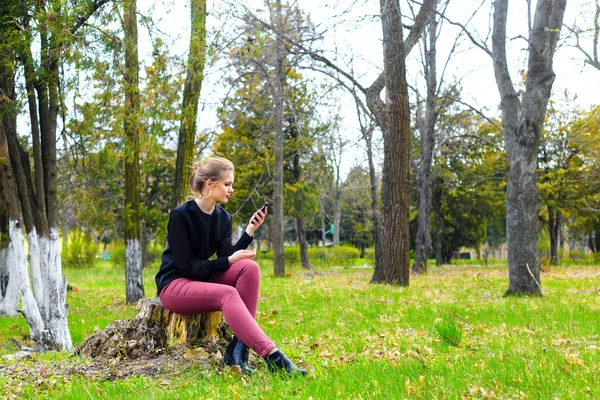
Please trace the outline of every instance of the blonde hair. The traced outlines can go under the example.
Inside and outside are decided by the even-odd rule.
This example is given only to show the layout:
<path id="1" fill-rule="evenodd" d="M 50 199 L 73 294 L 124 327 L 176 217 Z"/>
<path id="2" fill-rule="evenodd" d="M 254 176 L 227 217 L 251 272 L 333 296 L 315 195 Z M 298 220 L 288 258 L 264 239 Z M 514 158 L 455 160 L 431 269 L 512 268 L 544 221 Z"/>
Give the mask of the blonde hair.
<path id="1" fill-rule="evenodd" d="M 234 166 L 232 162 L 225 158 L 213 156 L 208 158 L 203 162 L 193 162 L 193 172 L 190 178 L 190 188 L 193 193 L 197 195 L 201 195 L 207 181 L 210 180 L 216 183 L 220 182 L 226 179 L 230 174 L 234 172 Z"/>

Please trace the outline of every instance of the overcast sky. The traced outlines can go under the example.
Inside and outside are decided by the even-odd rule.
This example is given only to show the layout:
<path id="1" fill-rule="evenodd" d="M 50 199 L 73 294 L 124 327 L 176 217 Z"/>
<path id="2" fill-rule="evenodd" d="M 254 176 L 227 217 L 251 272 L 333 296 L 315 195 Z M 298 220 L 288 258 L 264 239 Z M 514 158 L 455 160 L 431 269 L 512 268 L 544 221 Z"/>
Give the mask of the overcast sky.
<path id="1" fill-rule="evenodd" d="M 381 24 L 378 16 L 379 0 L 302 0 L 297 2 L 301 9 L 306 11 L 319 31 L 326 32 L 322 47 L 333 57 L 334 50 L 343 55 L 353 54 L 355 71 L 361 83 L 367 87 L 379 75 L 383 62 L 381 39 Z M 480 49 L 474 46 L 464 34 L 459 40 L 458 52 L 448 64 L 444 78 L 447 83 L 459 81 L 463 89 L 463 99 L 478 108 L 486 108 L 491 116 L 498 116 L 499 97 L 490 57 Z M 570 46 L 562 45 L 558 50 L 554 59 L 556 78 L 553 88 L 553 98 L 561 103 L 562 94 L 567 88 L 571 97 L 577 96 L 576 104 L 585 109 L 599 103 L 600 83 L 600 71 L 583 64 L 581 54 Z M 189 42 L 189 9 L 186 1 L 157 1 L 153 15 L 163 17 L 158 26 L 173 38 L 172 51 L 185 56 Z M 220 74 L 209 67 L 202 89 L 202 97 L 205 107 L 201 116 L 199 129 L 216 128 L 215 99 L 222 98 L 223 89 L 219 82 Z M 508 37 L 527 36 L 527 2 L 523 0 L 514 0 L 509 3 Z M 594 7 L 593 0 L 569 0 L 564 22 L 570 26 L 574 24 L 591 26 Z M 526 70 L 526 43 L 524 39 L 516 39 L 509 42 L 508 54 L 510 71 L 515 83 L 520 82 L 519 70 Z M 209 0 L 207 24 L 209 31 L 220 30 L 230 32 L 237 21 L 230 15 L 217 15 L 216 11 L 225 9 L 223 1 Z M 438 44 L 438 74 L 442 71 L 460 29 L 444 22 Z M 451 0 L 446 14 L 450 20 L 466 24 L 474 11 L 483 2 L 471 0 Z M 354 103 L 350 96 L 342 96 L 339 102 L 342 110 L 350 110 L 345 116 L 342 131 L 351 138 L 358 138 Z M 488 35 L 492 0 L 486 0 L 477 16 L 470 21 L 469 26 L 484 39 Z M 414 86 L 422 86 L 419 49 L 415 47 L 407 64 L 408 80 Z M 346 172 L 357 159 L 361 162 L 360 150 L 349 153 L 344 165 Z M 142 53 L 148 52 L 149 42 L 140 37 L 140 49 Z M 260 8 L 263 2 L 255 0 L 243 2 Z M 403 13 L 409 14 L 409 8 L 404 6 Z M 567 34 L 563 28 L 562 39 Z M 570 107 L 575 104 L 561 104 Z"/>

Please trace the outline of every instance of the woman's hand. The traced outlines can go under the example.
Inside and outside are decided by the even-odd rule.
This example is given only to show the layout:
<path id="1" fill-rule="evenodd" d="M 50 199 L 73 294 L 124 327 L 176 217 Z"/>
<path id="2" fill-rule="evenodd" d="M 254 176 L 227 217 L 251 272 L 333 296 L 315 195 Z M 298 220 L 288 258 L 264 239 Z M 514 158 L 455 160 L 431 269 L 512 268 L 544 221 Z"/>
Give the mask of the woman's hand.
<path id="1" fill-rule="evenodd" d="M 239 250 L 232 254 L 232 255 L 228 257 L 229 264 L 231 265 L 236 262 L 246 259 L 254 259 L 256 255 L 256 251 L 254 249 L 252 250 Z"/>
<path id="2" fill-rule="evenodd" d="M 268 210 L 266 207 L 264 212 L 260 210 L 256 211 L 250 219 L 249 223 L 246 229 L 246 233 L 250 236 L 252 236 L 255 231 L 262 225 L 266 217 Z"/>

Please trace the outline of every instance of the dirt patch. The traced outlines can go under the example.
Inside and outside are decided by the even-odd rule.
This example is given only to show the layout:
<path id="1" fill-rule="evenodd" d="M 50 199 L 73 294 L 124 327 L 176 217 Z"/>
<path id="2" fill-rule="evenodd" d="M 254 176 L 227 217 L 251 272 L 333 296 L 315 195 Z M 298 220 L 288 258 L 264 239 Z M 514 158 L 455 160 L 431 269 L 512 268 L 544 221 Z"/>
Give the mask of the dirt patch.
<path id="1" fill-rule="evenodd" d="M 106 379 L 110 380 L 141 376 L 165 379 L 179 374 L 194 365 L 208 370 L 223 368 L 223 355 L 227 343 L 224 337 L 228 337 L 226 323 L 219 327 L 220 339 L 217 343 L 202 343 L 197 347 L 191 348 L 185 345 L 164 349 L 164 333 L 155 323 L 148 319 L 132 319 L 121 321 L 115 321 L 103 330 L 95 333 L 77 347 L 71 358 L 50 363 L 31 352 L 23 351 L 4 357 L 6 363 L 0 363 L 0 376 L 21 381 L 41 382 L 62 377 L 67 379 L 71 376 L 78 375 L 91 379 L 99 380 Z"/>
<path id="2" fill-rule="evenodd" d="M 40 359 L 34 354 L 21 359 L 17 362 L 5 363 L 0 365 L 0 375 L 8 379 L 8 381 L 14 380 L 38 383 L 53 379 L 67 378 L 79 375 L 92 380 L 110 380 L 123 379 L 135 376 L 142 376 L 153 378 L 167 379 L 180 374 L 194 365 L 209 370 L 224 368 L 222 357 L 224 347 L 217 344 L 208 344 L 203 347 L 194 348 L 178 347 L 172 348 L 165 351 L 159 350 L 134 358 L 114 358 L 98 357 L 92 360 L 75 355 L 69 359 L 48 363 L 47 360 Z"/>

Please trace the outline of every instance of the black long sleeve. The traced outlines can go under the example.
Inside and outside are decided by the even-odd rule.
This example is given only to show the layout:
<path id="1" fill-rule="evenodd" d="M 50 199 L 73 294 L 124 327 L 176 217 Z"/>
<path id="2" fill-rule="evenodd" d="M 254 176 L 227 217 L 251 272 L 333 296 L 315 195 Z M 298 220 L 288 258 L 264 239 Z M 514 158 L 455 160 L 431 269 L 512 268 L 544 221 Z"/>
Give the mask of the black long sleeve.
<path id="1" fill-rule="evenodd" d="M 229 268 L 228 257 L 236 251 L 247 248 L 253 239 L 245 231 L 235 245 L 232 245 L 232 222 L 230 214 L 217 205 L 212 214 L 206 214 L 200 210 L 196 203 L 192 200 L 181 205 L 171 211 L 167 231 L 167 247 L 163 253 L 161 267 L 156 277 L 158 293 L 169 283 L 175 279 L 182 277 L 199 281 L 208 280 L 211 276 Z M 208 260 L 216 252 L 218 258 L 214 260 Z"/>

